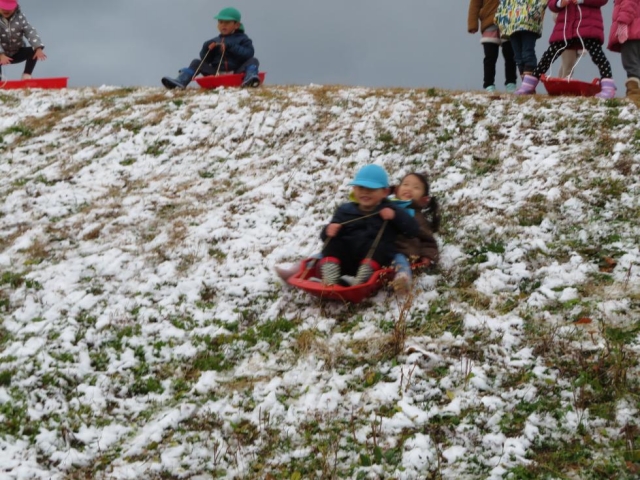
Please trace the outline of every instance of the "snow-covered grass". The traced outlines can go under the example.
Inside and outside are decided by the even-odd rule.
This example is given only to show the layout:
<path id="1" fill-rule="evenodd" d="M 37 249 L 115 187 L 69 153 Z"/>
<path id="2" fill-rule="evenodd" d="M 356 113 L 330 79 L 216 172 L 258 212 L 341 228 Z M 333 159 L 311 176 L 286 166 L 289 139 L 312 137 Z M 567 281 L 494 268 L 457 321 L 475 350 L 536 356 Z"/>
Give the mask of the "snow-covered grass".
<path id="1" fill-rule="evenodd" d="M 311 86 L 211 92 L 113 88 L 0 93 L 0 246 L 0 477 L 17 479 L 108 478 L 252 478 L 269 479 L 346 478 L 446 479 L 633 478 L 640 469 L 638 358 L 640 351 L 640 110 L 624 100 L 513 98 L 428 90 L 384 90 Z M 428 172 L 444 210 L 439 269 L 420 276 L 408 301 L 385 289 L 359 306 L 322 302 L 281 285 L 272 268 L 319 250 L 319 229 L 348 194 L 347 182 L 361 165 L 374 162 L 384 165 L 396 180 L 411 170 Z"/>

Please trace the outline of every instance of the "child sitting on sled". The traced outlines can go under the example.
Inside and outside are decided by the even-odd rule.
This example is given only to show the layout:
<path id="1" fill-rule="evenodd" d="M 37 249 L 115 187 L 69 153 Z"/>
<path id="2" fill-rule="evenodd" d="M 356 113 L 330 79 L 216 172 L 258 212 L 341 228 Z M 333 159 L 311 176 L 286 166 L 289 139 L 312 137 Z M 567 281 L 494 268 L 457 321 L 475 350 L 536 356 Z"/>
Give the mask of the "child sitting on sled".
<path id="1" fill-rule="evenodd" d="M 349 185 L 353 186 L 352 194 L 354 201 L 343 204 L 335 212 L 329 224 L 323 230 L 320 237 L 326 242 L 322 252 L 323 257 L 318 263 L 323 283 L 327 285 L 334 285 L 340 282 L 349 285 L 358 285 L 366 282 L 376 270 L 392 263 L 398 251 L 395 242 L 398 236 L 413 237 L 418 234 L 419 226 L 406 210 L 388 199 L 390 188 L 386 171 L 378 165 L 367 165 L 359 170 L 354 179 Z"/>
<path id="2" fill-rule="evenodd" d="M 230 73 L 244 73 L 242 87 L 256 87 L 260 85 L 260 81 L 258 73 L 259 63 L 254 56 L 254 48 L 251 39 L 246 35 L 244 27 L 241 21 L 241 14 L 236 8 L 223 8 L 214 18 L 218 20 L 217 27 L 220 35 L 204 43 L 200 52 L 200 58 L 193 60 L 189 66 L 180 70 L 177 78 L 163 77 L 162 82 L 167 89 L 180 88 L 186 88 L 197 74 L 206 76 Z"/>
<path id="3" fill-rule="evenodd" d="M 2 78 L 2 66 L 5 65 L 26 62 L 22 77 L 23 81 L 30 78 L 38 60 L 45 60 L 46 56 L 43 52 L 44 46 L 37 32 L 29 23 L 18 5 L 16 0 L 0 0 L 0 78 Z M 24 46 L 23 39 L 25 37 L 29 40 L 30 47 Z"/>
<path id="4" fill-rule="evenodd" d="M 402 293 L 408 291 L 412 282 L 412 276 L 411 263 L 430 261 L 436 263 L 438 256 L 438 246 L 433 234 L 439 231 L 441 219 L 437 198 L 429 195 L 429 184 L 427 176 L 423 174 L 413 172 L 406 175 L 395 189 L 395 197 L 402 202 L 411 202 L 408 206 L 410 215 L 411 213 L 419 226 L 418 234 L 412 238 L 406 238 L 400 234 L 395 242 L 398 252 L 394 258 L 393 265 L 397 272 L 393 284 L 395 289 Z"/>
<path id="5" fill-rule="evenodd" d="M 601 78 L 601 90 L 595 97 L 606 99 L 614 98 L 616 91 L 616 87 L 613 79 L 611 66 L 604 53 L 602 47 L 604 40 L 604 28 L 601 7 L 608 3 L 608 0 L 550 0 L 549 9 L 559 14 L 549 41 L 550 45 L 543 55 L 538 65 L 531 74 L 524 75 L 521 87 L 516 90 L 516 95 L 533 94 L 541 76 L 546 73 L 555 59 L 568 48 L 583 48 L 588 51 L 593 61 L 598 68 Z"/>

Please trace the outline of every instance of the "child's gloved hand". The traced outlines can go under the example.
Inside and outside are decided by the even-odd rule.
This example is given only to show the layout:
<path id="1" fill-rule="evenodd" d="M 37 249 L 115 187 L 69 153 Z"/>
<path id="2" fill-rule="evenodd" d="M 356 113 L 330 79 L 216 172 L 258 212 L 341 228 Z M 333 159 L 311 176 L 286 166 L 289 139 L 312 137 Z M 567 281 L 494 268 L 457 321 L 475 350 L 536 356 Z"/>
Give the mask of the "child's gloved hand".
<path id="1" fill-rule="evenodd" d="M 331 238 L 336 236 L 343 225 L 336 223 L 332 223 L 327 226 L 326 231 L 326 235 Z"/>
<path id="2" fill-rule="evenodd" d="M 39 49 L 36 49 L 34 54 L 33 59 L 37 60 L 42 61 L 47 59 L 47 57 L 44 53 L 42 49 L 38 48 Z"/>
<path id="3" fill-rule="evenodd" d="M 625 43 L 628 39 L 628 25 L 624 24 L 620 24 L 617 29 L 616 35 L 619 42 L 621 43 Z"/>
<path id="4" fill-rule="evenodd" d="M 379 213 L 381 217 L 385 220 L 390 220 L 394 219 L 396 214 L 394 210 L 390 208 L 383 208 Z"/>
<path id="5" fill-rule="evenodd" d="M 12 62 L 12 58 L 8 57 L 7 55 L 1 54 L 0 55 L 0 65 L 7 65 L 11 63 Z"/>

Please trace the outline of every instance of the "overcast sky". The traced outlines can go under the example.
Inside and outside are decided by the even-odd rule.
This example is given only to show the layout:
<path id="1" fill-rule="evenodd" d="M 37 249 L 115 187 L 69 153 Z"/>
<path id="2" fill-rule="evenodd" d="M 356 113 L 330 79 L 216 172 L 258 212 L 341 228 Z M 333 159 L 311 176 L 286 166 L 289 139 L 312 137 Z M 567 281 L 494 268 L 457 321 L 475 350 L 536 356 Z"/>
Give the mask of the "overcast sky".
<path id="1" fill-rule="evenodd" d="M 48 60 L 36 66 L 35 76 L 70 76 L 70 86 L 129 85 L 160 86 L 161 76 L 174 75 L 196 57 L 203 42 L 217 34 L 214 16 L 222 7 L 233 6 L 241 11 L 248 35 L 252 38 L 259 60 L 270 84 L 335 84 L 373 86 L 436 87 L 455 89 L 481 89 L 483 50 L 478 35 L 467 34 L 468 0 L 238 0 L 214 2 L 210 0 L 19 0 L 24 12 L 45 43 Z M 620 54 L 607 51 L 620 92 L 624 93 L 625 74 L 621 66 Z M 598 75 L 589 57 L 585 57 L 575 72 L 578 78 L 590 81 Z M 547 47 L 552 25 L 548 14 L 543 35 L 537 44 L 538 58 Z M 613 1 L 603 8 L 607 38 L 610 25 Z M 4 74 L 16 79 L 22 71 L 21 67 L 4 67 Z M 499 63 L 497 85 L 504 84 L 503 66 Z"/>

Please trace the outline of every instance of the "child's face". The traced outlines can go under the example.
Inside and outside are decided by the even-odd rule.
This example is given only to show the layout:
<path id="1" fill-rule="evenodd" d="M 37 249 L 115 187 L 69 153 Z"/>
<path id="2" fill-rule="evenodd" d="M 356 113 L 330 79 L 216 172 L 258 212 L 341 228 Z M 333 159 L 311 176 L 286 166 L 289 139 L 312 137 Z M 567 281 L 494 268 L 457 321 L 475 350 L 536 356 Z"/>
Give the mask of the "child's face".
<path id="1" fill-rule="evenodd" d="M 359 205 L 360 210 L 365 211 L 372 211 L 379 205 L 382 200 L 386 198 L 389 193 L 389 189 L 385 188 L 374 189 L 358 186 L 353 186 L 353 192 L 355 200 Z"/>
<path id="2" fill-rule="evenodd" d="M 227 20 L 218 20 L 218 28 L 219 32 L 223 35 L 228 35 L 233 33 L 240 27 L 240 23 L 235 21 Z"/>
<path id="3" fill-rule="evenodd" d="M 15 9 L 10 10 L 0 9 L 0 15 L 6 18 L 8 18 L 14 13 Z"/>
<path id="4" fill-rule="evenodd" d="M 401 184 L 398 186 L 396 194 L 399 199 L 408 201 L 409 200 L 419 202 L 425 197 L 425 189 L 424 185 L 416 175 L 408 175 L 403 179 Z"/>

